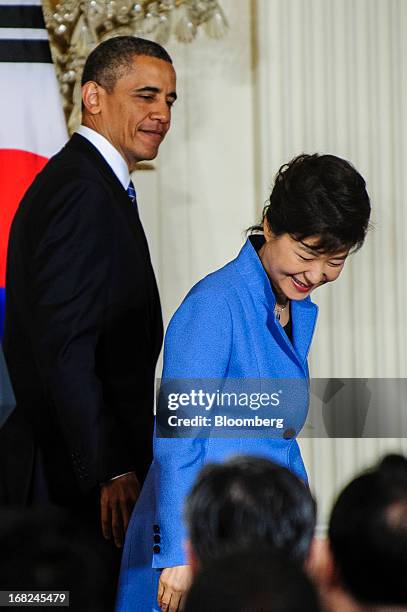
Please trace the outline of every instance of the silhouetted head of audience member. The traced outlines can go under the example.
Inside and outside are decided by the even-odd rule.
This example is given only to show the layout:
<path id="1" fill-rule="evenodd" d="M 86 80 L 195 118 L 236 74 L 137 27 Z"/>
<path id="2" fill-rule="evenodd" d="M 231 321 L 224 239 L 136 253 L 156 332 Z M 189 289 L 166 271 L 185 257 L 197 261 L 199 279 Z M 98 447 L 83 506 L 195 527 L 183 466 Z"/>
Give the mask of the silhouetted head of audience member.
<path id="1" fill-rule="evenodd" d="M 387 455 L 378 466 L 359 476 L 346 486 L 335 503 L 330 520 L 329 529 L 329 543 L 333 568 L 333 580 L 363 609 L 372 609 L 379 606 L 407 606 L 407 459 L 398 455 Z"/>
<path id="2" fill-rule="evenodd" d="M 69 591 L 69 611 L 76 612 L 111 612 L 110 577 L 104 575 L 104 569 L 94 545 L 81 525 L 63 510 L 54 509 L 46 510 L 14 508 L 0 511 L 0 581 L 2 590 L 19 591 L 50 591 L 54 593 Z"/>
<path id="3" fill-rule="evenodd" d="M 271 556 L 269 551 L 256 550 L 236 553 L 219 558 L 197 574 L 187 596 L 184 612 L 318 612 L 320 608 L 316 590 L 304 571 L 299 565 L 284 558 Z"/>
<path id="4" fill-rule="evenodd" d="M 307 486 L 287 469 L 262 458 L 251 456 L 239 456 L 221 464 L 209 464 L 204 467 L 187 499 L 186 506 L 186 518 L 190 540 L 190 559 L 193 570 L 198 566 L 204 566 L 218 557 L 253 547 L 265 548 L 274 554 L 282 554 L 288 559 L 303 564 L 308 557 L 315 527 L 316 517 L 316 504 Z"/>

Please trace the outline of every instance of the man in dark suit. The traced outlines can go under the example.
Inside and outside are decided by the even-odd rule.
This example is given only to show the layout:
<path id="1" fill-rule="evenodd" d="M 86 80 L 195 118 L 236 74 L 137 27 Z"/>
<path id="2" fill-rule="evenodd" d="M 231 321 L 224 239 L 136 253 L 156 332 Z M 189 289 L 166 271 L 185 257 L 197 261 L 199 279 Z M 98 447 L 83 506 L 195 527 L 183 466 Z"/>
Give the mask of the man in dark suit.
<path id="1" fill-rule="evenodd" d="M 139 161 L 154 159 L 170 125 L 171 107 L 176 98 L 175 74 L 169 54 L 157 43 L 132 37 L 116 37 L 101 44 L 89 55 L 82 77 L 83 117 L 79 130 L 38 175 L 21 202 L 11 228 L 8 257 L 4 349 L 18 405 L 0 432 L 0 503 L 21 505 L 46 504 L 66 506 L 89 518 L 107 538 L 120 548 L 132 509 L 151 460 L 151 448 L 155 365 L 162 345 L 162 321 L 160 303 L 146 238 L 141 224 L 130 173 Z"/>

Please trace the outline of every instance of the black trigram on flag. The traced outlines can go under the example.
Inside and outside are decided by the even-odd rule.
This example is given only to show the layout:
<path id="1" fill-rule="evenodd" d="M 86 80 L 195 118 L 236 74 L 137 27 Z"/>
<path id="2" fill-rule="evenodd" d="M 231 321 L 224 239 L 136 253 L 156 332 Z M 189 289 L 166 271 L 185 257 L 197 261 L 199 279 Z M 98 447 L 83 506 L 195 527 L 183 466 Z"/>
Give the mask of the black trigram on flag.
<path id="1" fill-rule="evenodd" d="M 67 139 L 67 135 L 61 102 L 42 12 L 40 0 L 0 0 L 0 203 L 0 336 L 2 335 L 3 321 L 6 254 L 10 225 L 19 201 L 37 173 L 42 169 L 49 157 L 58 151 Z"/>

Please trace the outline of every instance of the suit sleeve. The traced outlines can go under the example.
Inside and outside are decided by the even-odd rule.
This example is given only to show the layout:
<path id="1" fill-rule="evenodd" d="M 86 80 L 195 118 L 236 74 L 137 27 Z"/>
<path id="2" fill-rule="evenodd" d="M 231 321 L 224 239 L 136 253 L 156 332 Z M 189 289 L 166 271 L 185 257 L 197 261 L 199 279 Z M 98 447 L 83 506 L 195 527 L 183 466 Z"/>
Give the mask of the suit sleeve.
<path id="1" fill-rule="evenodd" d="M 214 291 L 199 291 L 188 296 L 175 314 L 169 326 L 165 339 L 163 379 L 202 378 L 221 378 L 226 375 L 232 346 L 232 319 L 228 304 L 225 298 Z M 160 544 L 153 547 L 153 567 L 160 568 L 186 564 L 184 545 L 187 536 L 183 519 L 183 511 L 185 499 L 195 480 L 205 460 L 208 448 L 208 439 L 200 438 L 156 438 L 154 449 L 154 464 L 156 499 L 156 523 L 160 533 Z"/>
<path id="2" fill-rule="evenodd" d="M 112 415 L 107 412 L 103 396 L 101 380 L 96 368 L 95 355 L 105 308 L 112 257 L 114 226 L 109 218 L 111 207 L 107 194 L 95 182 L 70 181 L 46 206 L 44 216 L 35 235 L 34 257 L 31 263 L 31 280 L 30 329 L 32 346 L 48 400 L 53 408 L 53 417 L 68 447 L 79 484 L 84 491 L 116 475 L 131 469 L 118 435 Z M 109 447 L 109 457 L 115 456 L 114 464 L 106 464 L 104 450 Z"/>

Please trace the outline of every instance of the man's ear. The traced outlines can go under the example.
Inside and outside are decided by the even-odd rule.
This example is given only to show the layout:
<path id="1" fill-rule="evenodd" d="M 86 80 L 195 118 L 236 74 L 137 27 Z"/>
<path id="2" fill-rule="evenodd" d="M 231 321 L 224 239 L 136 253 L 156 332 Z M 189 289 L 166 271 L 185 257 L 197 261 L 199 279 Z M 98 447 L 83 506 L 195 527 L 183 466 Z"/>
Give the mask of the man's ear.
<path id="1" fill-rule="evenodd" d="M 314 537 L 311 544 L 309 554 L 305 564 L 305 568 L 308 574 L 314 578 L 319 585 L 327 588 L 334 586 L 337 580 L 337 574 L 331 550 L 329 544 L 329 540 L 326 538 L 318 538 Z"/>
<path id="2" fill-rule="evenodd" d="M 103 95 L 104 91 L 97 82 L 91 81 L 87 81 L 82 87 L 82 98 L 83 104 L 87 112 L 93 115 L 99 114 L 101 109 L 101 98 Z"/>
<path id="3" fill-rule="evenodd" d="M 193 575 L 197 574 L 200 568 L 200 565 L 192 546 L 191 542 L 188 538 L 185 543 L 185 547 L 187 559 L 187 561 L 191 568 Z"/>

